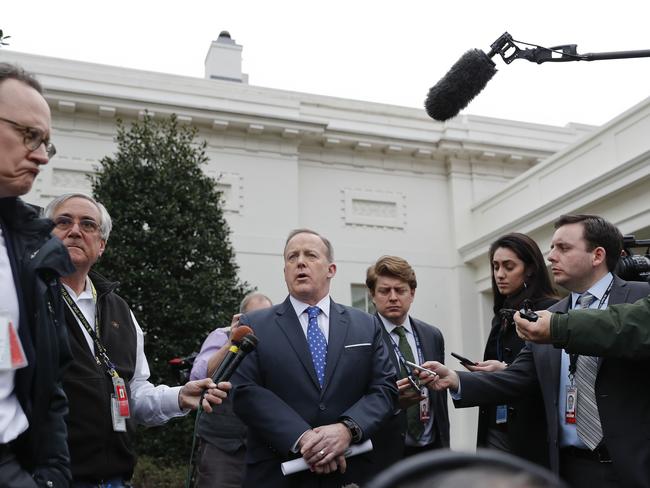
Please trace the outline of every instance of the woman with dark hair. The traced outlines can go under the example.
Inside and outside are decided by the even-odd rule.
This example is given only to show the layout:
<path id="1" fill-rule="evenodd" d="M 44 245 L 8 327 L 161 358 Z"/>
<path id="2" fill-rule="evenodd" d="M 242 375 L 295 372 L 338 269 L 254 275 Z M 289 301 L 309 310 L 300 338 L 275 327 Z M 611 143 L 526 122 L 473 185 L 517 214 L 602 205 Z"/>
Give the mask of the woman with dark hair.
<path id="1" fill-rule="evenodd" d="M 517 336 L 511 313 L 501 311 L 505 309 L 518 310 L 527 306 L 534 310 L 545 310 L 557 301 L 541 251 L 535 242 L 528 236 L 518 233 L 511 233 L 501 237 L 490 245 L 489 255 L 492 268 L 492 286 L 494 298 L 494 316 L 484 355 L 484 360 L 474 365 L 464 365 L 471 371 L 495 371 L 505 369 L 515 358 L 524 345 L 524 341 Z M 480 408 L 477 445 L 506 451 L 542 465 L 548 466 L 548 456 L 545 415 L 540 390 L 507 405 L 485 405 Z"/>

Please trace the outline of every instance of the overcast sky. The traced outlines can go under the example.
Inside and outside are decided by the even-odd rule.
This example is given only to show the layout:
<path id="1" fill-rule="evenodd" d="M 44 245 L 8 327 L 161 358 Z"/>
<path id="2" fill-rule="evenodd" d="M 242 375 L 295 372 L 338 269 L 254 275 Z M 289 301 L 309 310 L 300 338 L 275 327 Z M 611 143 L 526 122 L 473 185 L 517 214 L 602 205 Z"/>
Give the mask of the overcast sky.
<path id="1" fill-rule="evenodd" d="M 578 44 L 578 53 L 650 49 L 649 1 L 561 1 L 363 0 L 229 0 L 118 0 L 104 1 L 53 0 L 4 1 L 0 11 L 0 29 L 12 38 L 4 49 L 189 76 L 202 77 L 204 59 L 211 41 L 224 29 L 243 47 L 243 69 L 253 85 L 420 108 L 430 86 L 436 83 L 466 50 L 476 48 L 486 50 L 506 30 L 517 40 L 547 46 Z M 604 61 L 536 64 L 520 59 L 507 66 L 500 58 L 494 58 L 499 71 L 479 96 L 468 106 L 464 113 L 559 125 L 575 122 L 601 125 L 649 96 L 650 58 Z"/>

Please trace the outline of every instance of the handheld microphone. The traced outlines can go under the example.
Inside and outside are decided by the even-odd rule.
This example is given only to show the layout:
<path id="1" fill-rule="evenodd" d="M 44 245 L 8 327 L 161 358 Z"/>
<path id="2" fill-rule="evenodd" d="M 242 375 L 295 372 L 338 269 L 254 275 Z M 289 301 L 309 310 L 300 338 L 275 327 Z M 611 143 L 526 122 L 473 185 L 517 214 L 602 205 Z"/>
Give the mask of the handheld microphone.
<path id="1" fill-rule="evenodd" d="M 257 337 L 252 334 L 248 334 L 241 339 L 241 343 L 238 350 L 235 354 L 233 358 L 224 369 L 220 376 L 214 375 L 212 380 L 217 383 L 224 381 L 228 381 L 246 355 L 255 349 L 259 341 Z"/>
<path id="2" fill-rule="evenodd" d="M 242 340 L 245 336 L 253 334 L 253 330 L 248 326 L 242 325 L 232 331 L 230 339 L 231 345 L 227 354 L 223 359 L 213 374 L 212 379 L 214 380 L 222 375 L 225 370 L 235 358 L 240 346 Z"/>

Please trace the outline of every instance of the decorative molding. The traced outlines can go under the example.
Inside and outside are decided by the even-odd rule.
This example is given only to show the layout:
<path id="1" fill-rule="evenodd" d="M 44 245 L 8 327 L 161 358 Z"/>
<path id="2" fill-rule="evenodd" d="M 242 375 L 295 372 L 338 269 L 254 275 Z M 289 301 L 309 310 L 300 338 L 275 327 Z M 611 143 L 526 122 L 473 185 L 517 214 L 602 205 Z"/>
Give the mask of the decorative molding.
<path id="1" fill-rule="evenodd" d="M 282 136 L 285 138 L 295 138 L 299 136 L 300 135 L 300 131 L 296 129 L 288 128 L 286 128 L 282 130 Z"/>
<path id="2" fill-rule="evenodd" d="M 221 172 L 214 170 L 206 170 L 206 174 L 215 181 L 215 188 L 221 192 L 224 211 L 232 213 L 240 213 L 243 209 L 243 178 L 238 174 Z"/>
<path id="3" fill-rule="evenodd" d="M 372 144 L 367 142 L 359 141 L 355 143 L 354 148 L 359 151 L 364 151 L 372 149 Z"/>
<path id="4" fill-rule="evenodd" d="M 341 142 L 339 139 L 328 137 L 326 137 L 323 144 L 324 144 L 325 147 L 335 147 L 339 146 Z"/>
<path id="5" fill-rule="evenodd" d="M 389 145 L 385 148 L 384 152 L 387 154 L 397 155 L 402 153 L 402 146 L 394 145 Z"/>
<path id="6" fill-rule="evenodd" d="M 71 101 L 67 101 L 62 100 L 58 101 L 58 107 L 59 111 L 67 113 L 74 113 L 76 109 L 76 103 Z"/>
<path id="7" fill-rule="evenodd" d="M 247 132 L 250 134 L 261 134 L 264 130 L 264 125 L 258 124 L 249 124 L 247 128 Z"/>
<path id="8" fill-rule="evenodd" d="M 100 105 L 98 108 L 98 114 L 100 117 L 113 118 L 115 117 L 116 113 L 116 109 L 115 107 L 111 107 L 105 106 Z"/>
<path id="9" fill-rule="evenodd" d="M 229 122 L 225 120 L 221 120 L 215 119 L 212 123 L 212 127 L 214 130 L 223 131 L 229 128 Z"/>
<path id="10" fill-rule="evenodd" d="M 413 156 L 417 158 L 431 158 L 433 155 L 433 151 L 428 149 L 418 148 L 413 152 Z"/>
<path id="11" fill-rule="evenodd" d="M 54 168 L 52 172 L 52 185 L 58 188 L 69 189 L 88 189 L 90 185 L 88 178 L 89 172 L 81 170 L 72 170 L 68 169 Z"/>
<path id="12" fill-rule="evenodd" d="M 344 221 L 346 225 L 355 225 L 385 228 L 394 228 L 403 229 L 406 225 L 406 211 L 405 196 L 401 193 L 397 193 L 365 190 L 351 189 L 343 189 L 343 199 Z"/>

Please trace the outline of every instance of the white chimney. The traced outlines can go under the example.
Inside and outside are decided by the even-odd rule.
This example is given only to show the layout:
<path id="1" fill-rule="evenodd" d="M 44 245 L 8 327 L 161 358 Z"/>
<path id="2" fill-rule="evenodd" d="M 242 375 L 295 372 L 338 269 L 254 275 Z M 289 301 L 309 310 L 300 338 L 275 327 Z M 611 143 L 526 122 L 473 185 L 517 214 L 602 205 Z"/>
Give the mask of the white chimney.
<path id="1" fill-rule="evenodd" d="M 242 46 L 237 44 L 231 37 L 228 31 L 222 31 L 217 40 L 212 42 L 205 61 L 205 78 L 210 79 L 216 79 L 241 83 L 248 83 L 248 75 L 242 73 Z"/>

